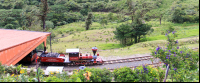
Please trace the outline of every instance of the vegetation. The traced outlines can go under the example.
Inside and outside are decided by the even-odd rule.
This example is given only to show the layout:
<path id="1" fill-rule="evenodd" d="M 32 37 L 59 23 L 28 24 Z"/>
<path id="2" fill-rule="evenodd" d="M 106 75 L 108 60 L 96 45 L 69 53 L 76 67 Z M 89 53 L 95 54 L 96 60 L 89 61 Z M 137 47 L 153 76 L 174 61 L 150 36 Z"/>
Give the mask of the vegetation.
<path id="1" fill-rule="evenodd" d="M 97 69 L 93 68 L 91 69 L 87 68 L 84 70 L 76 71 L 76 69 L 70 77 L 65 71 L 64 74 L 56 74 L 56 72 L 51 72 L 49 77 L 45 77 L 41 69 L 38 74 L 32 70 L 29 74 L 26 70 L 20 69 L 21 66 L 14 67 L 10 66 L 4 66 L 0 64 L 0 82 L 59 82 L 112 82 L 113 77 L 115 82 L 163 82 L 165 73 L 166 66 L 169 66 L 168 78 L 164 80 L 168 82 L 199 82 L 199 51 L 194 51 L 189 48 L 199 48 L 199 0 L 0 0 L 0 28 L 36 31 L 42 31 L 51 32 L 53 52 L 64 52 L 66 48 L 79 48 L 83 53 L 89 51 L 93 46 L 97 46 L 101 57 L 114 57 L 119 56 L 121 57 L 130 56 L 134 54 L 142 54 L 151 53 L 155 58 L 159 58 L 166 64 L 162 67 L 154 68 L 150 66 L 143 65 L 132 69 L 127 67 L 116 69 L 112 72 L 106 69 Z M 44 48 L 41 44 L 38 48 Z M 51 49 L 47 46 L 48 52 Z M 47 40 L 47 45 L 49 45 L 49 40 Z M 167 36 L 168 40 L 165 40 Z"/>

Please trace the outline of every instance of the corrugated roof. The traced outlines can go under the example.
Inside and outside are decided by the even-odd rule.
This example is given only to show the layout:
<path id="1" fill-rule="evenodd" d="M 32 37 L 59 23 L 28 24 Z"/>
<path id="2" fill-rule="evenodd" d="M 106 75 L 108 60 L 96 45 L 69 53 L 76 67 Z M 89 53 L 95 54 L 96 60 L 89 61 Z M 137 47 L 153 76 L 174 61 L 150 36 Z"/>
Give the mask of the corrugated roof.
<path id="1" fill-rule="evenodd" d="M 0 29 L 0 51 L 5 49 L 10 48 L 17 45 L 33 40 L 41 37 L 44 36 L 50 35 L 50 33 L 46 32 L 40 32 L 28 31 L 16 30 L 4 29 Z"/>
<path id="2" fill-rule="evenodd" d="M 77 48 L 75 49 L 66 49 L 66 53 L 75 53 L 79 52 L 79 49 Z"/>

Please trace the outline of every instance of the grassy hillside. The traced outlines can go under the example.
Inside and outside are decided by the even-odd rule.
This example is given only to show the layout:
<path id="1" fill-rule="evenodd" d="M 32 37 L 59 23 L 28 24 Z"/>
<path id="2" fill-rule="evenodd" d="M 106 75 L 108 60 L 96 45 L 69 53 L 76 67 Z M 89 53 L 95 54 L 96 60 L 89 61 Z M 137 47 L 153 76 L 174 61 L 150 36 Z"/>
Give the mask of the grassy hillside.
<path id="1" fill-rule="evenodd" d="M 186 46 L 191 48 L 195 48 L 199 46 L 199 23 L 182 23 L 184 24 L 173 23 L 166 20 L 170 18 L 171 9 L 176 6 L 181 4 L 184 6 L 182 7 L 187 7 L 185 11 L 191 11 L 187 9 L 190 9 L 194 7 L 192 6 L 197 6 L 200 2 L 196 0 L 191 1 L 189 0 L 162 0 L 159 5 L 159 8 L 154 9 L 148 12 L 147 14 L 151 14 L 151 15 L 155 14 L 159 12 L 164 12 L 164 13 L 161 26 L 158 18 L 151 19 L 150 21 L 146 21 L 146 24 L 152 25 L 154 32 L 147 35 L 141 39 L 141 43 L 130 45 L 132 46 L 125 47 L 121 45 L 119 41 L 114 38 L 114 34 L 113 32 L 117 26 L 127 23 L 131 23 L 130 16 L 120 13 L 113 13 L 113 14 L 117 20 L 121 16 L 123 16 L 130 19 L 128 21 L 120 22 L 115 20 L 113 21 L 108 20 L 108 24 L 103 26 L 99 22 L 101 18 L 107 18 L 107 16 L 111 13 L 109 12 L 92 12 L 95 19 L 99 19 L 93 22 L 90 28 L 90 30 L 86 31 L 85 28 L 85 22 L 79 21 L 81 22 L 76 22 L 57 27 L 55 29 L 51 30 L 52 33 L 55 37 L 52 44 L 53 52 L 65 52 L 65 49 L 70 48 L 80 48 L 81 52 L 85 53 L 88 52 L 92 53 L 91 50 L 92 47 L 97 46 L 99 50 L 99 52 L 103 57 L 112 56 L 121 56 L 119 55 L 129 56 L 135 54 L 139 54 L 150 53 L 153 48 L 159 45 L 164 47 L 167 43 L 166 39 L 165 32 L 169 27 L 173 27 L 178 34 L 177 38 L 180 42 L 180 46 Z M 121 0 L 119 1 L 115 1 L 115 3 L 125 3 L 125 1 Z M 128 12 L 128 10 L 123 8 L 122 12 Z M 49 47 L 48 46 L 48 51 L 50 51 Z M 137 0 L 132 0 L 135 1 Z"/>
<path id="2" fill-rule="evenodd" d="M 198 39 L 199 33 L 199 25 L 198 23 L 190 24 L 185 24 L 184 26 L 180 24 L 174 24 L 167 22 L 166 23 L 166 24 L 159 25 L 155 27 L 156 23 L 159 23 L 157 22 L 147 22 L 150 23 L 155 23 L 154 27 L 153 25 L 154 30 L 155 31 L 146 37 L 148 41 L 135 44 L 131 46 L 127 47 L 122 46 L 115 38 L 114 40 L 114 35 L 113 30 L 114 32 L 115 28 L 110 28 L 118 25 L 116 24 L 114 24 L 106 25 L 110 27 L 109 28 L 101 29 L 96 27 L 100 27 L 102 26 L 97 24 L 99 23 L 93 23 L 95 24 L 91 26 L 94 26 L 98 29 L 93 30 L 83 31 L 76 32 L 70 35 L 69 34 L 67 35 L 69 36 L 58 39 L 58 41 L 53 43 L 52 45 L 53 49 L 53 52 L 65 52 L 65 49 L 70 48 L 80 48 L 81 52 L 86 53 L 86 52 L 90 52 L 91 54 L 91 48 L 95 46 L 97 46 L 101 55 L 105 57 L 108 56 L 112 55 L 113 56 L 118 56 L 122 55 L 126 56 L 136 54 L 150 53 L 150 49 L 152 49 L 158 45 L 162 45 L 163 46 L 167 43 L 165 35 L 161 35 L 162 31 L 167 30 L 167 26 L 165 25 L 171 24 L 177 31 L 177 32 L 179 35 L 177 39 L 180 39 L 179 41 L 181 46 L 188 45 L 192 45 L 192 47 L 198 47 L 198 43 L 199 37 Z M 68 29 L 74 27 L 74 29 L 81 28 L 85 28 L 80 26 L 85 24 L 81 22 L 77 23 L 74 23 L 63 26 L 60 28 L 58 29 L 63 30 Z M 195 37 L 193 38 L 187 38 L 189 37 Z M 186 38 L 184 39 L 181 38 Z"/>

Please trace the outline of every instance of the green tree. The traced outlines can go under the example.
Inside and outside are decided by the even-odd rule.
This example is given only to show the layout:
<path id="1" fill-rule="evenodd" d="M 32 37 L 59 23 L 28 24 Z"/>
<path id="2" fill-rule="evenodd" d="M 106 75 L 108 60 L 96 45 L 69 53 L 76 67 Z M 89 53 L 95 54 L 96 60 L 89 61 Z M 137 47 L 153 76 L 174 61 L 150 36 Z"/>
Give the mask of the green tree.
<path id="1" fill-rule="evenodd" d="M 106 20 L 105 18 L 101 20 L 100 23 L 102 26 L 109 24 L 108 23 L 107 18 Z"/>
<path id="2" fill-rule="evenodd" d="M 40 27 L 40 23 L 41 24 L 39 20 L 38 22 L 39 18 L 38 16 L 37 16 L 39 12 L 39 8 L 38 10 L 37 6 L 32 5 L 28 5 L 26 6 L 22 9 L 21 16 L 19 16 L 23 19 L 20 21 L 21 26 L 25 27 L 24 28 L 23 30 L 29 29 L 30 30 L 34 30 L 37 28 L 35 27 Z M 40 31 L 40 29 L 37 30 Z"/>
<path id="3" fill-rule="evenodd" d="M 88 10 L 86 9 L 82 9 L 81 8 L 80 13 L 84 16 L 88 15 Z"/>
<path id="4" fill-rule="evenodd" d="M 67 12 L 68 10 L 65 6 L 61 5 L 54 5 L 50 6 L 50 11 L 57 14 Z"/>
<path id="5" fill-rule="evenodd" d="M 116 28 L 115 32 L 114 30 L 115 38 L 120 41 L 121 44 L 126 45 L 127 45 L 127 41 L 130 37 L 131 39 L 132 34 L 135 34 L 135 31 L 133 31 L 131 25 L 129 24 L 123 24 Z"/>
<path id="6" fill-rule="evenodd" d="M 78 3 L 73 0 L 71 0 L 67 2 L 63 5 L 67 7 L 66 8 L 70 9 L 68 10 L 74 10 L 72 11 L 79 10 L 81 9 L 81 6 L 78 4 L 76 4 Z"/>
<path id="7" fill-rule="evenodd" d="M 17 0 L 15 3 L 14 9 L 22 9 L 25 4 L 24 5 L 24 1 L 20 0 Z"/>
<path id="8" fill-rule="evenodd" d="M 12 24 L 8 24 L 4 27 L 7 29 L 15 29 L 13 25 Z"/>
<path id="9" fill-rule="evenodd" d="M 40 6 L 40 14 L 38 15 L 40 18 L 43 24 L 43 31 L 48 31 L 46 29 L 45 22 L 47 14 L 49 11 L 47 0 L 41 0 L 42 4 Z"/>
<path id="10" fill-rule="evenodd" d="M 89 30 L 90 26 L 91 24 L 92 26 L 92 13 L 89 13 L 85 23 L 86 25 L 86 30 Z"/>
<path id="11" fill-rule="evenodd" d="M 142 21 L 141 15 L 143 15 L 140 13 L 143 13 L 139 11 L 141 10 L 137 10 L 136 13 L 137 14 L 133 17 L 135 18 L 133 22 L 132 23 L 132 30 L 136 33 L 132 34 L 131 38 L 132 37 L 134 37 L 135 41 L 134 39 L 135 43 L 139 43 L 142 35 L 143 36 L 144 36 L 148 33 L 149 29 L 150 31 L 152 26 L 147 24 L 144 24 Z"/>
<path id="12" fill-rule="evenodd" d="M 54 26 L 53 22 L 49 21 L 44 22 L 46 23 L 46 28 L 50 28 L 53 29 L 54 27 Z"/>
<path id="13" fill-rule="evenodd" d="M 183 15 L 187 15 L 184 13 L 185 12 L 180 9 L 182 8 L 177 8 L 173 11 L 175 12 L 172 14 L 172 22 L 177 23 L 183 23 L 184 21 Z"/>

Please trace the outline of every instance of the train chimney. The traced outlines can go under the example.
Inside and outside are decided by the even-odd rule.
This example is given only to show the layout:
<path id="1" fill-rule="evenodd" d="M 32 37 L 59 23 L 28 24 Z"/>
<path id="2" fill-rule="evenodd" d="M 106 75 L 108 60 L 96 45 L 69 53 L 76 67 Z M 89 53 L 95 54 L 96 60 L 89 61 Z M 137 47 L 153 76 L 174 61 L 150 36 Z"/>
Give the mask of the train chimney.
<path id="1" fill-rule="evenodd" d="M 97 51 L 97 47 L 96 46 L 92 48 L 92 50 L 94 55 L 94 57 Z"/>

